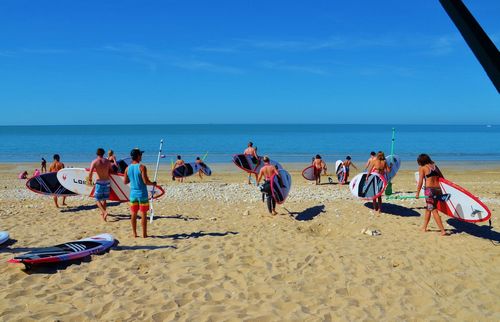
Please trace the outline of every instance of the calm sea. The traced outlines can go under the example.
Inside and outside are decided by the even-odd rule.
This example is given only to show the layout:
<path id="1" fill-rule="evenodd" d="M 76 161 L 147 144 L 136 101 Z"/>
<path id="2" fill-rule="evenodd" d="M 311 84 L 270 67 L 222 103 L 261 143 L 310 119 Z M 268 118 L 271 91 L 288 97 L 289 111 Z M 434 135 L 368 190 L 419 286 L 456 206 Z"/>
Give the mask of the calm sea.
<path id="1" fill-rule="evenodd" d="M 127 157 L 131 148 L 138 147 L 146 151 L 144 156 L 145 162 L 153 162 L 156 158 L 160 139 L 164 139 L 164 152 L 167 163 L 179 153 L 187 162 L 198 156 L 202 157 L 208 152 L 206 163 L 230 162 L 233 154 L 241 153 L 246 147 L 248 141 L 253 141 L 258 148 L 258 154 L 266 154 L 277 161 L 284 162 L 309 162 L 314 154 L 319 154 L 329 162 L 350 155 L 359 163 L 365 161 L 370 151 L 382 150 L 389 154 L 391 143 L 392 126 L 396 129 L 395 152 L 405 160 L 414 161 L 417 155 L 424 152 L 430 154 L 433 159 L 449 161 L 500 161 L 500 126 L 404 125 L 156 125 L 89 125 L 87 126 L 0 126 L 0 162 L 38 162 L 42 156 L 50 162 L 54 153 L 60 154 L 63 162 L 87 162 L 93 158 L 97 147 L 114 150 L 118 158 Z"/>

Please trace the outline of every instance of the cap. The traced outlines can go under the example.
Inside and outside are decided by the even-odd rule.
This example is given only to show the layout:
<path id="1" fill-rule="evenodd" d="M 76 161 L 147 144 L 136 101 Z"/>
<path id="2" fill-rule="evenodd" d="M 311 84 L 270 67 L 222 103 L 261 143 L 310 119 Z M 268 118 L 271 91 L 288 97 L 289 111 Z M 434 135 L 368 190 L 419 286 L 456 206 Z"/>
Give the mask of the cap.
<path id="1" fill-rule="evenodd" d="M 135 148 L 131 150 L 130 155 L 133 158 L 135 158 L 144 153 L 144 151 L 143 151 L 138 148 Z"/>

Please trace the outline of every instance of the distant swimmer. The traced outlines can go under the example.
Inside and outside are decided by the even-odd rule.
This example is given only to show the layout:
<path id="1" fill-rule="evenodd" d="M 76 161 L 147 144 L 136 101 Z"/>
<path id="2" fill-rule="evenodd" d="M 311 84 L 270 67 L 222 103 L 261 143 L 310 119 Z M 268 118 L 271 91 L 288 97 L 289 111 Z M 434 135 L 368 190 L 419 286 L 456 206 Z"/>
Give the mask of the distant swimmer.
<path id="1" fill-rule="evenodd" d="M 370 154 L 370 156 L 365 165 L 364 168 L 367 170 L 372 162 L 376 159 L 376 154 L 373 150 Z"/>
<path id="2" fill-rule="evenodd" d="M 130 184 L 130 195 L 129 197 L 130 203 L 131 223 L 134 237 L 138 237 L 137 232 L 137 213 L 141 211 L 141 218 L 142 234 L 143 238 L 147 238 L 147 213 L 149 209 L 149 203 L 147 185 L 152 185 L 156 186 L 157 182 L 151 182 L 147 174 L 147 169 L 145 165 L 141 164 L 143 151 L 136 148 L 131 151 L 132 163 L 127 167 L 124 173 L 124 184 Z"/>
<path id="3" fill-rule="evenodd" d="M 376 154 L 376 157 L 372 162 L 371 161 L 367 170 L 368 173 L 372 173 L 374 172 L 386 177 L 387 173 L 389 173 L 391 169 L 388 165 L 386 161 L 384 152 L 380 151 Z M 382 211 L 382 198 L 380 195 L 377 199 L 373 199 L 373 207 L 375 211 L 378 211 L 379 215 Z"/>
<path id="4" fill-rule="evenodd" d="M 173 170 L 179 167 L 184 165 L 185 163 L 181 156 L 182 155 L 177 155 L 177 159 L 174 164 L 173 167 L 172 171 Z M 183 177 L 179 178 L 178 179 L 179 182 L 183 182 Z M 173 180 L 177 179 L 173 176 L 172 179 Z"/>
<path id="5" fill-rule="evenodd" d="M 106 158 L 110 161 L 113 173 L 118 173 L 119 167 L 118 163 L 117 162 L 115 154 L 114 156 L 114 151 L 110 149 L 108 152 L 108 157 Z"/>
<path id="6" fill-rule="evenodd" d="M 247 147 L 244 151 L 244 155 L 252 156 L 251 157 L 252 163 L 256 165 L 259 161 L 259 159 L 257 153 L 257 148 L 253 146 L 253 142 L 250 141 L 247 146 Z M 249 172 L 248 177 L 248 184 L 251 184 L 251 175 Z M 256 178 L 257 181 L 257 174 L 255 174 Z"/>
<path id="7" fill-rule="evenodd" d="M 64 168 L 64 163 L 60 162 L 60 158 L 59 154 L 54 154 L 53 157 L 53 161 L 50 166 L 49 168 L 49 172 L 56 172 Z M 59 208 L 58 202 L 58 198 L 59 197 L 55 196 L 53 197 L 56 208 Z M 65 207 L 66 203 L 65 202 L 66 198 L 64 195 L 62 198 L 62 205 L 64 205 Z"/>
<path id="8" fill-rule="evenodd" d="M 41 161 L 41 172 L 43 173 L 47 172 L 47 162 L 42 156 Z"/>
<path id="9" fill-rule="evenodd" d="M 441 232 L 442 237 L 447 235 L 447 234 L 442 223 L 437 207 L 438 200 L 436 197 L 442 195 L 442 193 L 439 182 L 439 178 L 443 178 L 443 174 L 427 154 L 420 154 L 417 159 L 417 162 L 419 166 L 419 181 L 417 187 L 416 198 L 418 199 L 424 182 L 425 180 L 425 195 L 426 207 L 424 219 L 424 223 L 422 229 L 425 233 L 427 231 L 427 227 L 430 220 L 431 212 L 433 217 Z"/>
<path id="10" fill-rule="evenodd" d="M 320 155 L 318 155 L 320 154 L 316 155 L 312 163 L 312 164 L 314 167 L 314 174 L 316 182 L 316 185 L 319 185 L 321 182 L 321 172 L 323 171 L 326 176 L 327 167 L 326 164 L 322 159 Z"/>
<path id="11" fill-rule="evenodd" d="M 351 166 L 357 170 L 358 169 L 352 161 L 350 156 L 346 156 L 345 160 L 343 161 L 343 165 L 345 168 L 345 174 L 344 179 L 342 183 L 344 184 L 348 182 L 348 179 L 350 171 L 350 166 Z"/>
<path id="12" fill-rule="evenodd" d="M 258 175 L 257 182 L 257 186 L 259 183 L 263 176 L 265 180 L 263 185 L 261 191 L 267 194 L 271 199 L 272 205 L 270 211 L 273 215 L 277 215 L 276 209 L 276 200 L 272 198 L 271 183 L 271 178 L 275 175 L 279 176 L 279 172 L 276 166 L 270 164 L 270 160 L 268 156 L 264 156 L 263 159 L 264 165 L 261 169 Z"/>
<path id="13" fill-rule="evenodd" d="M 96 152 L 97 157 L 92 161 L 90 166 L 89 175 L 87 179 L 87 184 L 92 184 L 93 171 L 95 171 L 97 175 L 97 179 L 95 183 L 94 197 L 97 205 L 101 212 L 101 216 L 105 222 L 107 219 L 107 200 L 109 199 L 111 187 L 110 174 L 113 170 L 112 168 L 112 164 L 109 159 L 104 158 L 105 152 L 103 148 L 98 148 Z"/>

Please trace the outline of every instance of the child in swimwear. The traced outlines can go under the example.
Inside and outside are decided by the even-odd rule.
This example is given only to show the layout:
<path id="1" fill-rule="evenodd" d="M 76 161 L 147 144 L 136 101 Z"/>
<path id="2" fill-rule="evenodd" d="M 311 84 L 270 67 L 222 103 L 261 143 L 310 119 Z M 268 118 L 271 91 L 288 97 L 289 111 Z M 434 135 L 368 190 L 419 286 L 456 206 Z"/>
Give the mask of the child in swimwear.
<path id="1" fill-rule="evenodd" d="M 342 184 L 346 184 L 348 180 L 350 168 L 350 166 L 354 167 L 357 171 L 357 168 L 351 160 L 351 157 L 347 155 L 345 161 L 343 161 L 343 165 L 345 168 L 345 172 L 344 179 L 342 183 Z"/>
<path id="2" fill-rule="evenodd" d="M 157 183 L 149 180 L 147 173 L 147 169 L 145 165 L 141 164 L 143 151 L 136 148 L 131 151 L 132 163 L 126 168 L 124 175 L 124 183 L 126 184 L 130 183 L 130 198 L 129 196 L 130 203 L 131 223 L 134 237 L 138 237 L 136 228 L 137 224 L 137 213 L 141 211 L 141 218 L 142 234 L 143 238 L 147 238 L 147 213 L 149 209 L 149 205 L 147 185 L 157 185 Z"/>
<path id="3" fill-rule="evenodd" d="M 326 164 L 322 159 L 320 155 L 318 153 L 315 158 L 312 164 L 314 167 L 314 173 L 316 184 L 317 185 L 319 185 L 321 181 L 321 172 L 323 171 L 326 176 L 326 174 L 327 169 Z"/>
<path id="4" fill-rule="evenodd" d="M 370 163 L 367 172 L 369 174 L 374 172 L 386 177 L 386 174 L 390 172 L 391 170 L 386 161 L 384 152 L 380 151 L 377 154 L 375 159 L 371 162 Z M 373 209 L 379 213 L 379 215 L 382 211 L 382 198 L 380 195 L 377 199 L 373 199 Z"/>

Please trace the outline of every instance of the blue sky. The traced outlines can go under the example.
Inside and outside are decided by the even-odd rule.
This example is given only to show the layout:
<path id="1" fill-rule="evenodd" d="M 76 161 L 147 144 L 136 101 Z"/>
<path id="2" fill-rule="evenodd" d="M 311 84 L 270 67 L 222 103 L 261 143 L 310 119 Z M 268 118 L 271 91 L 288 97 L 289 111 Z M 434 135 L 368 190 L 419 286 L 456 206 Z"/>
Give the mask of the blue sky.
<path id="1" fill-rule="evenodd" d="M 0 103 L 2 107 L 1 125 L 22 124 L 237 123 L 393 123 L 500 124 L 500 98 L 494 87 L 437 0 L 404 1 L 168 1 L 44 1 L 2 0 L 0 4 Z M 500 42 L 500 1 L 494 0 L 464 1 L 499 48 Z"/>

